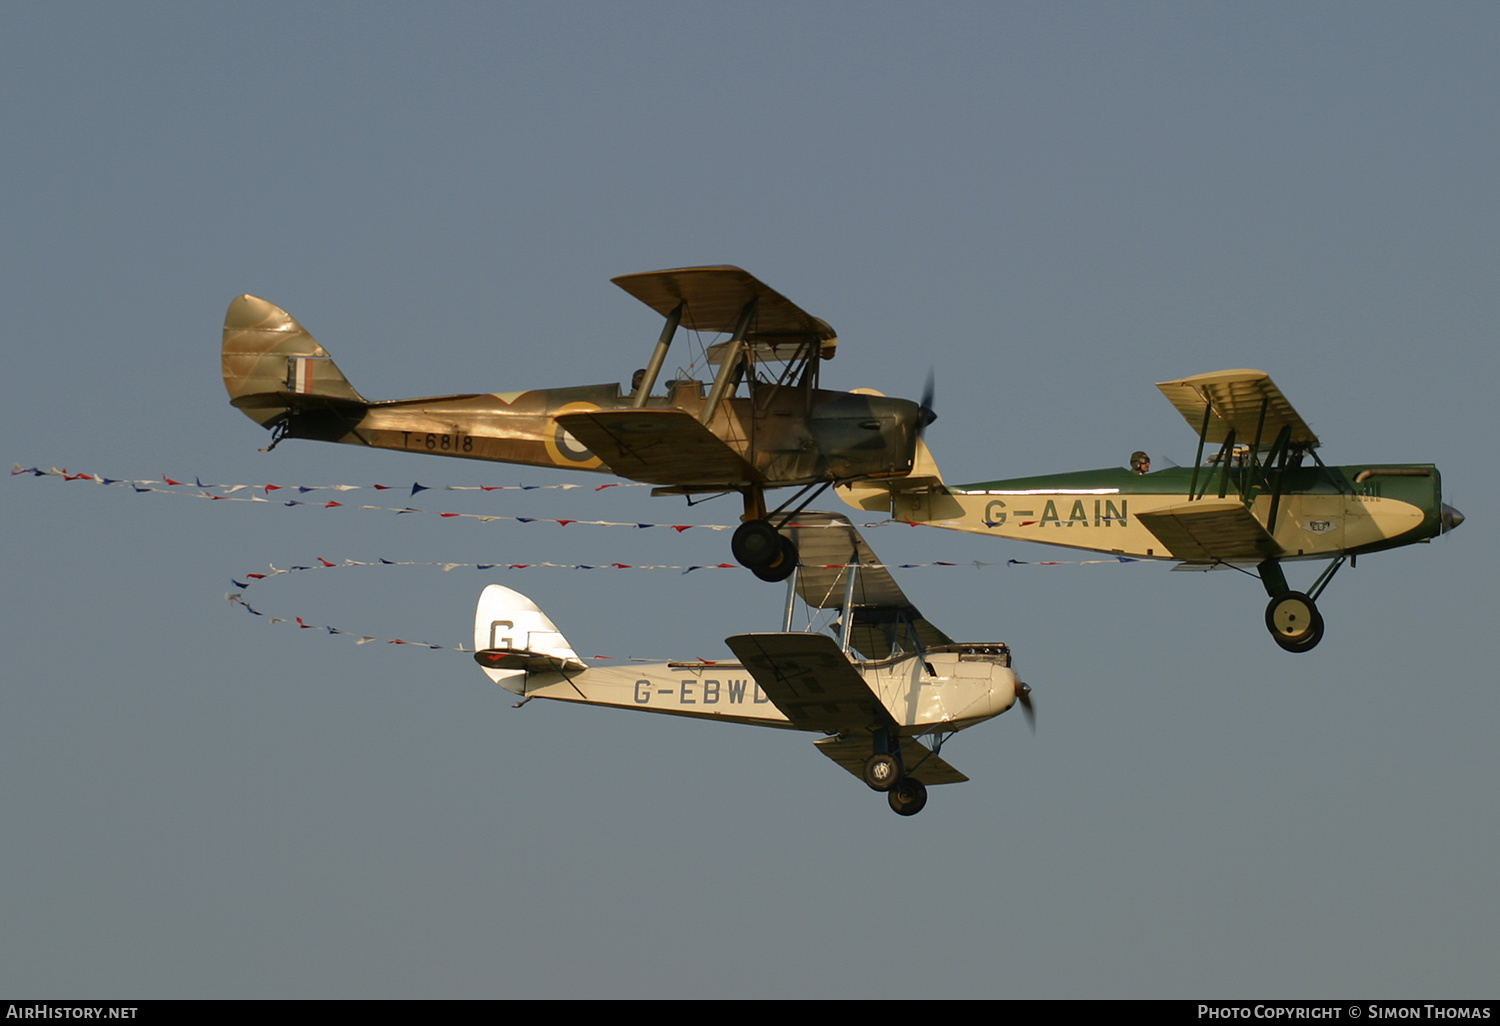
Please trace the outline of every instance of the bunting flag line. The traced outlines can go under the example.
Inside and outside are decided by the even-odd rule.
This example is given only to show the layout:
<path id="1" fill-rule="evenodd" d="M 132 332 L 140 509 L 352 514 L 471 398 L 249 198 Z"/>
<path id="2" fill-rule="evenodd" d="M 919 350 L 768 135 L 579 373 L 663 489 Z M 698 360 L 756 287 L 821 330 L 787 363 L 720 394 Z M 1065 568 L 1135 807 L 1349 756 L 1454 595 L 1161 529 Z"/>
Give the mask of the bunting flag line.
<path id="1" fill-rule="evenodd" d="M 339 635 L 354 638 L 356 645 L 375 643 L 472 654 L 474 650 L 463 645 L 451 646 L 424 641 L 383 637 L 311 622 L 301 616 L 274 616 L 254 607 L 246 600 L 245 595 L 256 583 L 289 574 L 306 571 L 378 566 L 389 567 L 397 566 L 434 568 L 446 572 L 461 568 L 484 571 L 544 568 L 555 569 L 671 569 L 686 573 L 701 569 L 742 569 L 735 564 L 724 563 L 708 566 L 676 566 L 611 564 L 603 565 L 570 565 L 549 563 L 519 564 L 395 561 L 382 558 L 375 561 L 359 561 L 348 559 L 339 564 L 317 556 L 312 563 L 281 568 L 269 565 L 268 572 L 257 572 L 241 575 L 245 580 L 231 578 L 231 584 L 240 590 L 225 594 L 225 600 L 256 616 L 266 617 L 268 623 L 289 625 L 300 629 L 321 631 L 330 636 Z M 665 660 L 647 657 L 623 657 L 595 654 L 590 659 L 602 661 L 660 662 Z"/>
<path id="2" fill-rule="evenodd" d="M 10 476 L 57 477 L 69 482 L 83 480 L 105 485 L 126 485 L 138 493 L 153 493 L 218 501 L 249 502 L 286 507 L 303 506 L 325 509 L 351 509 L 408 514 L 434 515 L 446 519 L 471 519 L 486 523 L 502 521 L 526 524 L 536 523 L 633 528 L 637 529 L 668 528 L 680 534 L 694 528 L 712 531 L 732 530 L 735 525 L 629 522 L 449 512 L 403 507 L 349 504 L 330 499 L 326 501 L 266 498 L 273 491 L 294 490 L 301 494 L 315 490 L 354 491 L 364 486 L 350 485 L 205 485 L 196 476 L 192 483 L 170 478 L 134 480 L 83 473 L 72 474 L 54 467 L 44 470 L 36 467 L 24 468 L 14 463 Z M 1028 561 L 1011 558 L 1003 563 L 937 561 L 926 563 L 888 564 L 892 568 L 971 565 L 977 568 L 998 565 L 1056 566 L 1131 563 L 1142 561 L 1125 555 L 1098 559 Z M 686 573 L 705 568 L 739 568 L 734 564 L 679 566 L 640 566 L 624 564 L 577 565 L 539 563 L 531 564 L 492 564 L 517 569 L 530 566 L 575 569 L 623 568 L 634 569 L 670 569 Z M 574 484 L 495 486 L 425 486 L 413 482 L 411 494 L 429 490 L 472 491 L 562 489 L 586 487 Z M 887 519 L 862 525 L 862 529 L 899 525 L 922 526 L 906 520 Z M 640 487 L 636 482 L 611 483 L 594 487 L 595 493 L 612 487 Z M 396 486 L 372 485 L 376 490 L 390 490 Z M 793 520 L 791 526 L 804 527 Z M 245 490 L 253 494 L 238 495 Z"/>
<path id="3" fill-rule="evenodd" d="M 278 490 L 294 490 L 302 492 L 321 490 L 347 491 L 360 490 L 367 486 L 342 484 L 322 485 L 233 484 L 221 485 L 203 483 L 196 475 L 192 481 L 173 479 L 164 475 L 161 479 L 139 479 L 107 478 L 100 475 L 86 473 L 72 474 L 54 467 L 44 470 L 36 467 L 26 468 L 14 463 L 11 475 L 56 476 L 69 480 L 91 480 L 103 484 L 193 486 L 203 489 L 219 489 L 229 493 L 245 490 L 263 489 L 267 493 Z M 498 485 L 459 485 L 427 486 L 415 481 L 409 488 L 410 494 L 433 490 L 458 491 L 515 491 L 588 489 L 593 492 L 599 492 L 612 488 L 627 488 L 648 487 L 644 482 L 609 482 L 594 486 L 573 483 Z M 368 487 L 374 490 L 407 490 L 408 486 L 375 484 Z"/>
<path id="4" fill-rule="evenodd" d="M 320 500 L 269 498 L 276 491 L 304 493 L 323 490 L 343 492 L 359 490 L 365 486 L 349 485 L 205 485 L 196 477 L 191 481 L 173 479 L 165 475 L 160 479 L 125 479 L 85 473 L 72 474 L 57 468 L 24 468 L 15 463 L 10 476 L 57 477 L 67 481 L 90 481 L 98 484 L 127 486 L 137 493 L 151 493 L 218 501 L 258 503 L 286 507 L 303 506 L 326 509 L 352 509 L 403 514 L 425 514 L 447 519 L 469 519 L 485 522 L 546 523 L 567 526 L 572 524 L 640 529 L 667 528 L 679 533 L 695 528 L 712 531 L 732 530 L 734 525 L 628 522 L 448 512 L 411 507 L 389 507 L 341 502 L 336 499 Z M 409 494 L 435 490 L 470 491 L 572 489 L 588 487 L 576 484 L 484 486 L 428 486 L 412 483 Z M 615 487 L 642 487 L 634 482 L 610 482 L 593 488 L 594 493 Z M 372 485 L 374 490 L 395 490 L 396 486 Z"/>
<path id="5" fill-rule="evenodd" d="M 231 578 L 230 582 L 238 591 L 225 593 L 225 599 L 257 616 L 267 617 L 269 623 L 294 625 L 299 629 L 321 630 L 327 634 L 353 637 L 358 646 L 374 642 L 472 654 L 473 650 L 464 646 L 447 646 L 429 642 L 376 636 L 326 625 L 310 623 L 301 616 L 282 617 L 271 616 L 252 606 L 244 597 L 256 583 L 298 572 L 347 569 L 357 567 L 421 567 L 438 569 L 445 573 L 458 569 L 471 569 L 481 571 L 547 569 L 578 570 L 672 570 L 685 574 L 704 569 L 739 570 L 744 568 L 732 563 L 697 565 L 639 565 L 619 563 L 598 564 L 520 563 L 490 563 L 395 561 L 383 558 L 373 561 L 344 560 L 338 563 L 316 556 L 311 563 L 280 568 L 270 564 L 267 572 L 255 572 L 241 575 L 244 579 Z M 936 567 L 973 567 L 977 569 L 1018 565 L 1076 565 L 1106 563 L 1133 563 L 1142 561 L 1127 557 L 1115 557 L 1108 559 L 1077 561 L 1049 561 L 1030 563 L 1018 560 L 1008 560 L 1003 563 L 934 561 L 925 563 L 891 564 L 878 563 L 860 564 L 858 568 L 905 569 Z M 595 655 L 590 658 L 598 660 L 621 659 L 613 656 Z M 637 657 L 624 657 L 633 661 L 661 661 Z M 833 569 L 843 566 L 838 564 L 822 568 Z"/>

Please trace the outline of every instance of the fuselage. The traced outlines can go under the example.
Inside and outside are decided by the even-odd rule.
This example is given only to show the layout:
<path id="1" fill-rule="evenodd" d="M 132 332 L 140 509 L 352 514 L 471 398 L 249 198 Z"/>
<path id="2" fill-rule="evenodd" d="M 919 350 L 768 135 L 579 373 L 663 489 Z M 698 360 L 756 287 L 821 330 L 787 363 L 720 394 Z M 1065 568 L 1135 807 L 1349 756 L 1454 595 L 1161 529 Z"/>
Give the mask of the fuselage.
<path id="1" fill-rule="evenodd" d="M 893 515 L 900 519 L 969 532 L 1144 558 L 1176 558 L 1138 518 L 1140 514 L 1204 498 L 1240 495 L 1241 470 L 1231 469 L 1226 481 L 1219 468 L 1200 467 L 1195 490 L 1193 468 L 1171 468 L 1144 474 L 1118 468 L 939 487 L 926 492 L 895 493 Z M 1282 549 L 1281 559 L 1307 559 L 1371 552 L 1429 539 L 1442 531 L 1441 481 L 1437 469 L 1430 465 L 1369 464 L 1339 467 L 1309 466 L 1284 471 L 1279 499 L 1267 487 L 1251 488 L 1248 509 Z"/>
<path id="2" fill-rule="evenodd" d="M 235 403 L 267 427 L 279 420 L 286 425 L 285 436 L 452 457 L 610 473 L 610 468 L 555 420 L 561 414 L 631 409 L 635 401 L 615 383 L 564 388 L 460 395 L 377 402 L 336 404 L 315 401 L 299 406 L 299 396 L 285 393 L 255 395 Z M 891 397 L 756 383 L 742 396 L 731 396 L 722 403 L 706 427 L 751 465 L 759 484 L 774 487 L 822 480 L 901 476 L 912 469 L 918 404 Z M 697 381 L 669 381 L 665 395 L 648 396 L 645 409 L 675 409 L 699 416 L 705 404 L 705 385 Z M 722 480 L 685 481 L 674 478 L 650 483 L 686 486 L 723 484 Z"/>
<path id="3" fill-rule="evenodd" d="M 738 662 L 649 663 L 626 667 L 591 667 L 580 671 L 516 673 L 497 682 L 519 695 L 797 730 L 756 683 L 752 675 Z M 935 727 L 945 730 L 963 729 L 1003 713 L 1016 701 L 1018 684 L 1004 644 L 947 645 L 923 653 L 920 658 L 907 655 L 879 661 L 850 661 L 905 733 L 921 733 Z"/>

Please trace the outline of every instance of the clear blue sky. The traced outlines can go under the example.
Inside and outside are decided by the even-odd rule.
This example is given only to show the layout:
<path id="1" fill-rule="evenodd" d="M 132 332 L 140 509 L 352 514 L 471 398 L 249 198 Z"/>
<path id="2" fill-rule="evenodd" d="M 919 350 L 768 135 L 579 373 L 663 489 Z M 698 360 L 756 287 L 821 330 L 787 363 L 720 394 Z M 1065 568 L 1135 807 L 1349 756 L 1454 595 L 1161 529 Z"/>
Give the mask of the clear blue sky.
<path id="1" fill-rule="evenodd" d="M 1467 997 L 1493 995 L 1499 931 L 1494 670 L 1494 422 L 1500 7 L 1479 3 L 258 4 L 7 5 L 0 13 L 0 120 L 7 372 L 0 381 L 5 460 L 127 477 L 294 484 L 561 482 L 562 474 L 295 442 L 263 455 L 266 434 L 228 406 L 219 375 L 219 329 L 230 298 L 252 291 L 292 310 L 371 398 L 627 380 L 656 337 L 658 318 L 607 282 L 622 273 L 703 263 L 743 265 L 840 331 L 826 383 L 914 396 L 934 366 L 941 418 L 929 434 L 940 465 L 957 481 L 1124 464 L 1136 447 L 1187 464 L 1195 440 L 1152 383 L 1230 366 L 1266 369 L 1322 436 L 1329 461 L 1434 461 L 1468 523 L 1453 536 L 1346 567 L 1322 601 L 1329 633 L 1316 652 L 1289 657 L 1265 636 L 1260 586 L 1233 574 L 1171 575 L 1164 565 L 909 570 L 900 583 L 953 636 L 1008 639 L 1039 706 L 1038 734 L 1010 715 L 960 736 L 945 753 L 973 782 L 935 790 L 923 815 L 904 821 L 795 734 L 536 703 L 519 710 L 465 658 L 270 626 L 221 601 L 232 576 L 312 559 L 694 563 L 724 559 L 725 534 L 552 527 L 190 501 L 26 476 L 0 486 L 5 522 L 0 808 L 5 823 L 0 992 L 133 997 Z M 742 573 L 375 570 L 306 575 L 256 586 L 262 608 L 377 635 L 465 641 L 479 588 L 496 579 L 536 598 L 584 654 L 722 657 L 727 634 L 778 626 L 781 590 Z M 461 495 L 464 510 L 544 517 L 730 523 L 733 503 L 697 507 L 618 490 Z M 886 526 L 867 535 L 889 562 L 1070 558 L 1064 551 Z"/>

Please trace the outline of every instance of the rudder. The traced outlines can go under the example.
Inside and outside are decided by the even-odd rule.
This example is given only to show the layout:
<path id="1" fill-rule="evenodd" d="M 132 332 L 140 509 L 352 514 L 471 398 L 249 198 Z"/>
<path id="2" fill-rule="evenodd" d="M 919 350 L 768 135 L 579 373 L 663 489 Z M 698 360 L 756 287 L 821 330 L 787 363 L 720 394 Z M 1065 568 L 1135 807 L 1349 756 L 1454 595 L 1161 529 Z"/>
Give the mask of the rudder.
<path id="1" fill-rule="evenodd" d="M 323 348 L 297 320 L 275 304 L 255 296 L 241 295 L 230 303 L 223 328 L 222 355 L 223 381 L 233 404 L 262 426 L 273 427 L 289 412 L 366 407 L 367 401 L 354 389 Z"/>

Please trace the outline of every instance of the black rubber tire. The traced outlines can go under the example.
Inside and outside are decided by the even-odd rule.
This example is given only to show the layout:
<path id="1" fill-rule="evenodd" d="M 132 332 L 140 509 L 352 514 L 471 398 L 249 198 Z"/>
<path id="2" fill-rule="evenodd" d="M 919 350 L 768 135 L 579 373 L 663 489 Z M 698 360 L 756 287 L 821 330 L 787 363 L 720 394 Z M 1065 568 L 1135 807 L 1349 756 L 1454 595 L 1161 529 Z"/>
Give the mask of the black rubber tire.
<path id="1" fill-rule="evenodd" d="M 902 816 L 914 816 L 924 808 L 927 801 L 927 790 L 924 784 L 915 778 L 905 778 L 888 792 L 888 802 L 892 810 Z"/>
<path id="2" fill-rule="evenodd" d="M 798 564 L 799 555 L 795 545 L 790 539 L 777 535 L 781 538 L 780 555 L 777 561 L 767 566 L 753 566 L 749 567 L 758 579 L 770 582 L 777 582 L 785 580 L 794 572 Z"/>

